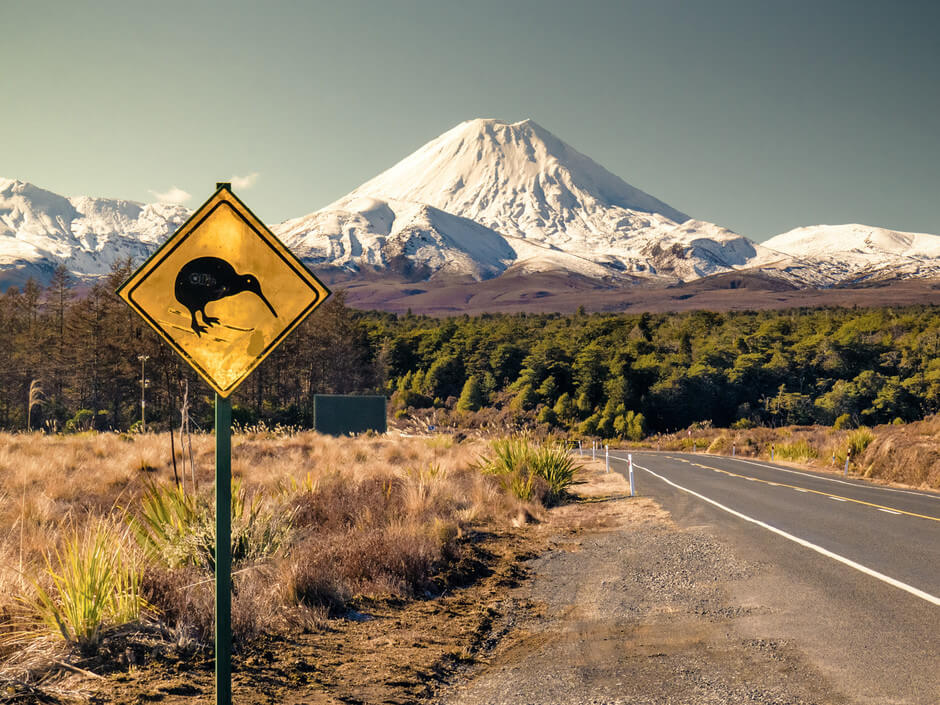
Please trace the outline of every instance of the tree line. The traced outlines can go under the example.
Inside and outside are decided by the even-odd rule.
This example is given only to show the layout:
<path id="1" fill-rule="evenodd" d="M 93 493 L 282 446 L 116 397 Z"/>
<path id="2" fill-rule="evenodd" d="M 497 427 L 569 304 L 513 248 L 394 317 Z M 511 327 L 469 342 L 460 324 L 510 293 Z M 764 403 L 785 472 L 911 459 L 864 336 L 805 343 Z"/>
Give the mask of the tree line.
<path id="1" fill-rule="evenodd" d="M 383 340 L 387 385 L 397 408 L 444 407 L 502 422 L 530 422 L 586 435 L 639 438 L 651 432 L 669 431 L 708 421 L 717 426 L 826 424 L 840 427 L 911 421 L 940 411 L 940 316 L 934 306 L 855 309 L 841 308 L 719 313 L 706 311 L 661 314 L 489 315 L 443 319 L 371 314 L 366 320 L 374 340 Z"/>
<path id="2" fill-rule="evenodd" d="M 108 276 L 87 287 L 75 281 L 62 266 L 56 270 L 47 288 L 30 279 L 22 288 L 10 287 L 0 298 L 0 428 L 8 430 L 43 429 L 51 431 L 128 430 L 140 425 L 142 379 L 145 387 L 147 427 L 179 426 L 183 408 L 196 429 L 211 429 L 214 393 L 154 331 L 114 293 L 133 271 L 130 260 L 117 263 Z M 310 425 L 313 393 L 343 393 L 381 389 L 370 339 L 341 293 L 330 298 L 276 348 L 233 395 L 233 419 L 246 426 L 263 419 L 267 424 Z"/>
<path id="3" fill-rule="evenodd" d="M 339 291 L 311 315 L 252 374 L 232 397 L 237 422 L 310 426 L 314 393 L 387 393 L 394 414 L 407 415 L 434 408 L 457 423 L 535 426 L 604 437 L 634 438 L 704 422 L 720 426 L 808 424 L 851 426 L 916 420 L 940 410 L 940 318 L 934 306 L 866 309 L 833 308 L 759 312 L 511 314 L 435 318 L 353 310 Z M 98 282 L 82 288 L 60 267 L 46 288 L 33 281 L 0 295 L 0 427 L 11 430 L 43 428 L 51 431 L 124 430 L 139 426 L 142 370 L 145 383 L 147 425 L 156 429 L 179 424 L 184 406 L 196 427 L 211 428 L 213 393 L 114 292 L 133 270 L 127 260 Z"/>

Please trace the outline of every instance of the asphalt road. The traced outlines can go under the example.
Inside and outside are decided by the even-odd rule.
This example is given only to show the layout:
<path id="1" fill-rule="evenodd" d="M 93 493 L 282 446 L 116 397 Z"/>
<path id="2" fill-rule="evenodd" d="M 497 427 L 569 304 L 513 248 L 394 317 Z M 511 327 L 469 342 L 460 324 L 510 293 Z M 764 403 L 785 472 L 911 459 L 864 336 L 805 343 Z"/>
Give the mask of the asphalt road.
<path id="1" fill-rule="evenodd" d="M 753 615 L 739 621 L 738 630 L 764 638 L 779 638 L 795 644 L 837 687 L 859 703 L 937 705 L 940 701 L 940 494 L 883 487 L 860 481 L 758 461 L 701 454 L 633 452 L 636 493 L 655 498 L 680 526 L 704 527 L 731 545 L 740 556 L 762 567 L 757 577 L 730 587 L 742 603 L 754 605 Z M 611 469 L 627 474 L 626 452 L 611 452 Z"/>

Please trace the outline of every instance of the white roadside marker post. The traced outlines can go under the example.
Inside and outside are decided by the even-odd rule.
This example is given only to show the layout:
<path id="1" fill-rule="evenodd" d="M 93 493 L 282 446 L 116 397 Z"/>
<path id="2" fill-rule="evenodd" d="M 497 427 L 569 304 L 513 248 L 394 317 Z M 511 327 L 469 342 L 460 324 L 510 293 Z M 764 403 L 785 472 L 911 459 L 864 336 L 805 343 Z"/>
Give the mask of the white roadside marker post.
<path id="1" fill-rule="evenodd" d="M 580 440 L 578 441 L 579 455 L 581 457 L 583 457 L 583 452 L 582 441 Z"/>
<path id="2" fill-rule="evenodd" d="M 735 457 L 736 455 L 736 445 L 737 444 L 733 443 L 732 448 L 732 457 Z"/>
<path id="3" fill-rule="evenodd" d="M 592 461 L 596 461 L 596 440 L 592 440 Z"/>
<path id="4" fill-rule="evenodd" d="M 629 475 L 630 491 L 630 496 L 633 497 L 635 496 L 634 478 L 633 467 L 632 454 L 628 454 Z"/>
<path id="5" fill-rule="evenodd" d="M 851 453 L 851 449 L 848 449 L 846 455 L 846 459 L 844 469 L 844 476 L 847 477 L 847 474 L 849 466 Z"/>
<path id="6" fill-rule="evenodd" d="M 605 445 L 605 470 L 608 474 L 609 472 L 609 447 L 606 443 Z"/>

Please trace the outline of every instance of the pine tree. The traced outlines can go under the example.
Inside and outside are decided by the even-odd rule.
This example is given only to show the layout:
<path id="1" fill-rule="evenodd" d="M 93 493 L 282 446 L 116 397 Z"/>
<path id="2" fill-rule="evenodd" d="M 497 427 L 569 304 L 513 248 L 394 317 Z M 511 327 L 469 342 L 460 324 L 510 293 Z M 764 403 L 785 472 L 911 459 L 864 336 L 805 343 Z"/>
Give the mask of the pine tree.
<path id="1" fill-rule="evenodd" d="M 483 406 L 484 402 L 480 381 L 477 375 L 471 375 L 467 380 L 464 385 L 457 404 L 456 408 L 461 411 L 466 411 L 473 412 L 477 411 Z"/>

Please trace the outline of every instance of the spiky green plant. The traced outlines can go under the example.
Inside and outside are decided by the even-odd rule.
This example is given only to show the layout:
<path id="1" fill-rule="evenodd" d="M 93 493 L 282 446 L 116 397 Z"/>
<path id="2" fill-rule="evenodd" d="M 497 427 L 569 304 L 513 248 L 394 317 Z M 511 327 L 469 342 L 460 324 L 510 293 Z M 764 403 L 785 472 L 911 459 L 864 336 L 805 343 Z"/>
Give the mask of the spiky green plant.
<path id="1" fill-rule="evenodd" d="M 775 456 L 780 459 L 790 460 L 796 462 L 804 462 L 819 456 L 819 452 L 805 438 L 791 443 L 785 443 L 777 444 L 775 450 Z"/>
<path id="2" fill-rule="evenodd" d="M 874 439 L 874 434 L 867 428 L 860 428 L 850 433 L 847 442 L 847 449 L 851 451 L 851 456 L 856 459 L 865 451 L 868 446 Z"/>
<path id="3" fill-rule="evenodd" d="M 103 628 L 136 622 L 147 605 L 141 594 L 141 573 L 125 540 L 125 535 L 118 533 L 111 524 L 100 522 L 87 528 L 83 534 L 73 535 L 54 555 L 55 561 L 46 555 L 46 572 L 52 584 L 47 588 L 37 584 L 35 598 L 26 602 L 47 630 L 86 651 L 94 649 L 99 644 Z"/>
<path id="4" fill-rule="evenodd" d="M 204 522 L 201 516 L 206 510 L 200 505 L 195 494 L 187 492 L 182 484 L 165 484 L 148 483 L 140 499 L 139 511 L 135 514 L 127 513 L 127 522 L 138 544 L 150 559 L 175 567 L 185 563 L 199 565 L 204 562 L 199 558 L 207 550 L 212 554 L 214 542 L 193 551 L 193 540 L 197 541 L 195 528 Z"/>
<path id="5" fill-rule="evenodd" d="M 478 464 L 481 470 L 487 474 L 502 475 L 521 471 L 527 467 L 527 462 L 531 449 L 531 444 L 525 438 L 517 437 L 506 438 L 493 440 L 490 445 L 490 454 L 481 458 Z"/>
<path id="6" fill-rule="evenodd" d="M 544 479 L 548 486 L 548 492 L 545 499 L 546 504 L 552 505 L 558 503 L 567 496 L 568 489 L 574 482 L 575 473 L 583 467 L 575 462 L 574 458 L 564 446 L 558 443 L 546 443 L 531 448 L 528 462 L 534 474 Z"/>
<path id="7" fill-rule="evenodd" d="M 480 459 L 478 466 L 483 472 L 499 476 L 504 487 L 518 498 L 527 501 L 532 499 L 538 478 L 542 478 L 549 488 L 544 501 L 549 505 L 562 501 L 574 480 L 574 475 L 580 468 L 563 444 L 555 443 L 536 444 L 524 438 L 515 437 L 493 440 L 490 454 Z"/>
<path id="8" fill-rule="evenodd" d="M 160 485 L 152 483 L 146 486 L 137 514 L 128 514 L 128 522 L 139 545 L 151 559 L 171 567 L 191 565 L 210 572 L 215 568 L 215 507 L 207 498 L 187 492 L 182 485 Z M 261 494 L 250 495 L 235 478 L 232 483 L 232 563 L 255 560 L 274 553 L 288 541 L 292 516 L 266 507 Z"/>
<path id="9" fill-rule="evenodd" d="M 534 498 L 536 486 L 536 475 L 529 471 L 521 471 L 503 475 L 502 482 L 504 488 L 517 498 L 523 501 L 530 501 Z"/>

